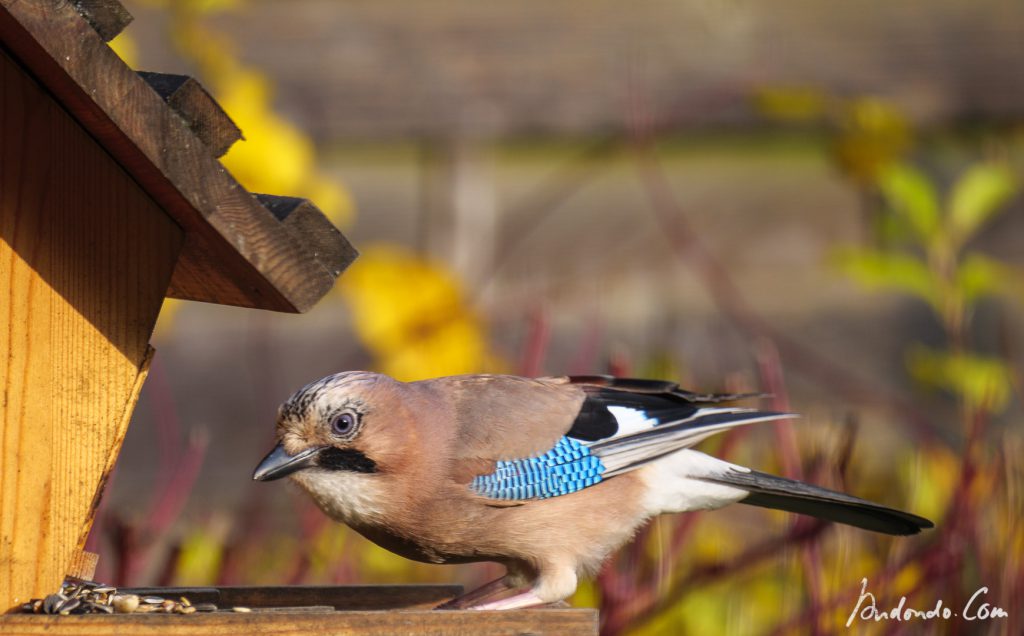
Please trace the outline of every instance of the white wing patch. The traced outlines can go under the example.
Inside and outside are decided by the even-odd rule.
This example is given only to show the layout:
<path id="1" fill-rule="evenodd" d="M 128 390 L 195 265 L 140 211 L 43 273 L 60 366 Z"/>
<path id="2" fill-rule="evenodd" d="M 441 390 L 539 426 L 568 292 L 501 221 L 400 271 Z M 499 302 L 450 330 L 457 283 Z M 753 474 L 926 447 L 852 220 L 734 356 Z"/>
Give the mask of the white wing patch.
<path id="1" fill-rule="evenodd" d="M 740 413 L 753 412 L 753 409 L 732 407 L 702 408 L 686 419 L 661 422 L 657 418 L 649 417 L 644 410 L 621 406 L 607 406 L 608 411 L 615 417 L 619 429 L 613 438 L 618 438 L 647 431 L 660 425 L 669 424 L 678 424 L 704 416 L 723 413 Z"/>
<path id="2" fill-rule="evenodd" d="M 615 418 L 618 425 L 618 430 L 615 437 L 619 437 L 649 430 L 660 423 L 657 419 L 648 417 L 645 411 L 628 407 L 620 406 L 608 406 L 607 409 Z"/>

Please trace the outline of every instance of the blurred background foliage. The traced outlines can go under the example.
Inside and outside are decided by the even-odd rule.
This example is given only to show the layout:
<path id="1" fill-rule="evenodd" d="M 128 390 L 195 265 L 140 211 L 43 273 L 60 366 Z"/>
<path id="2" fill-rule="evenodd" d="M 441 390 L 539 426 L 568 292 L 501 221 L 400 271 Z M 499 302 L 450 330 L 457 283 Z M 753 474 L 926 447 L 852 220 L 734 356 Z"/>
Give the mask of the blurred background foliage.
<path id="1" fill-rule="evenodd" d="M 332 371 L 369 367 L 405 380 L 465 372 L 611 373 L 670 378 L 699 389 L 766 391 L 766 407 L 804 413 L 798 422 L 730 432 L 705 444 L 715 455 L 908 509 L 935 520 L 938 529 L 910 539 L 893 539 L 774 512 L 738 509 L 657 519 L 572 601 L 601 608 L 603 634 L 802 634 L 843 632 L 865 578 L 885 609 L 906 594 L 908 607 L 961 606 L 981 585 L 990 588 L 985 600 L 1011 612 L 1007 621 L 926 624 L 927 633 L 1020 633 L 1024 577 L 1020 336 L 1024 238 L 1020 191 L 1024 165 L 1024 100 L 1013 101 L 1019 86 L 966 80 L 973 62 L 997 75 L 1001 42 L 1024 15 L 992 2 L 965 18 L 954 1 L 891 16 L 878 4 L 885 31 L 837 14 L 818 24 L 782 10 L 770 19 L 751 5 L 714 9 L 706 3 L 642 4 L 620 24 L 579 16 L 581 27 L 557 20 L 575 14 L 571 2 L 485 10 L 452 0 L 428 10 L 395 0 L 355 10 L 356 3 L 139 0 L 127 3 L 138 21 L 111 45 L 135 68 L 197 74 L 245 133 L 223 162 L 248 190 L 309 197 L 354 240 L 362 255 L 328 299 L 307 316 L 293 318 L 168 301 L 154 338 L 159 354 L 89 543 L 101 552 L 100 578 L 119 584 L 215 584 L 484 582 L 500 571 L 493 564 L 442 568 L 403 561 L 329 521 L 293 489 L 248 483 L 249 472 L 272 442 L 275 405 L 302 384 Z M 941 69 L 922 76 L 909 55 L 898 68 L 882 57 L 875 76 L 853 66 L 805 65 L 806 51 L 769 48 L 778 68 L 736 59 L 762 60 L 756 43 L 776 29 L 827 50 L 828 29 L 850 28 L 848 57 L 874 39 L 892 47 L 933 27 L 986 46 L 962 48 L 950 89 Z M 704 60 L 695 67 L 659 38 L 688 27 Z M 855 633 L 918 633 L 915 625 L 857 622 Z M 614 49 L 626 35 L 627 62 L 594 53 L 597 40 Z M 521 63 L 513 50 L 521 40 L 542 58 Z"/>

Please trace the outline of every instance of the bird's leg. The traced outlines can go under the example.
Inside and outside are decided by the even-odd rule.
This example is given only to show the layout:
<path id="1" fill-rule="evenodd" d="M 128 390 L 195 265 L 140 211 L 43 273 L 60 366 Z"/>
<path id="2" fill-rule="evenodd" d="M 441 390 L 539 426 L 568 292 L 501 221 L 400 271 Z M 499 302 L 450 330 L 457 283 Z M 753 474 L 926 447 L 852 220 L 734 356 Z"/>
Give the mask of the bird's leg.
<path id="1" fill-rule="evenodd" d="M 477 604 L 469 608 L 473 610 L 505 610 L 518 609 L 541 606 L 561 601 L 569 596 L 575 591 L 577 583 L 577 576 L 573 566 L 566 564 L 547 563 L 538 572 L 532 586 L 511 596 L 489 602 Z"/>
<path id="2" fill-rule="evenodd" d="M 436 607 L 435 609 L 446 610 L 466 609 L 476 603 L 508 590 L 512 589 L 509 575 L 505 575 L 467 593 L 455 598 Z"/>

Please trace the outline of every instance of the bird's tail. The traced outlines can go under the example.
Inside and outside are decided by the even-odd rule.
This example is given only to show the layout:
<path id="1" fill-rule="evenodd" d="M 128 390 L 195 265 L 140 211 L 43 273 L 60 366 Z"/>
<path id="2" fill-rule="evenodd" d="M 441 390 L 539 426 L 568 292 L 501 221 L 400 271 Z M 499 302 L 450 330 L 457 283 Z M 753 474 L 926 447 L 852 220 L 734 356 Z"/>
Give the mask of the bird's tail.
<path id="1" fill-rule="evenodd" d="M 749 495 L 738 501 L 745 504 L 803 514 L 890 535 L 909 535 L 919 533 L 922 529 L 934 527 L 932 522 L 924 518 L 845 494 L 793 480 L 755 471 L 743 472 L 736 470 L 729 470 L 698 478 L 705 481 L 731 486 L 747 491 Z"/>

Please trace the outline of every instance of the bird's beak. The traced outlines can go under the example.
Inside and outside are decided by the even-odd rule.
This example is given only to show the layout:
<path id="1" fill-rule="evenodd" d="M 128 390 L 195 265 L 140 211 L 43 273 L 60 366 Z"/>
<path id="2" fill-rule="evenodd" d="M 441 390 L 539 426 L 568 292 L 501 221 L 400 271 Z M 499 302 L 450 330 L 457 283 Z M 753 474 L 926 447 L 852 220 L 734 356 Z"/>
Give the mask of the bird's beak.
<path id="1" fill-rule="evenodd" d="M 264 481 L 272 481 L 289 475 L 299 470 L 316 465 L 318 454 L 322 447 L 309 448 L 294 455 L 289 455 L 282 445 L 278 444 L 258 465 L 253 475 L 253 480 Z"/>

